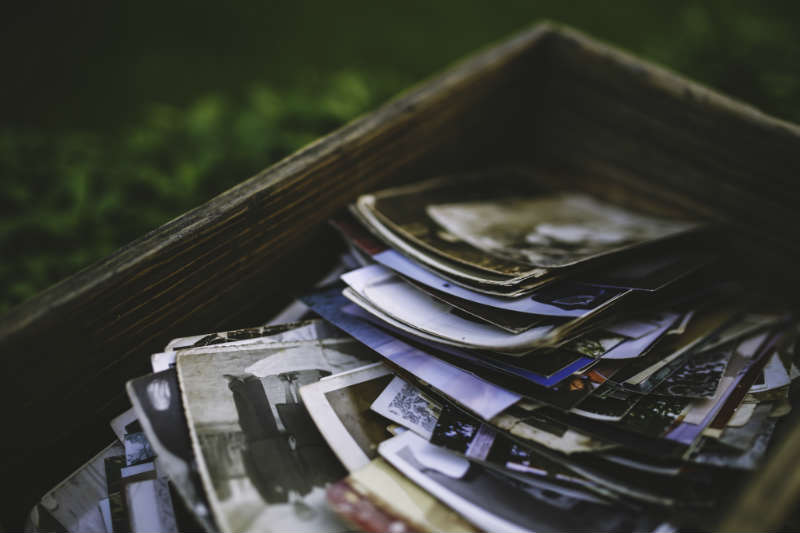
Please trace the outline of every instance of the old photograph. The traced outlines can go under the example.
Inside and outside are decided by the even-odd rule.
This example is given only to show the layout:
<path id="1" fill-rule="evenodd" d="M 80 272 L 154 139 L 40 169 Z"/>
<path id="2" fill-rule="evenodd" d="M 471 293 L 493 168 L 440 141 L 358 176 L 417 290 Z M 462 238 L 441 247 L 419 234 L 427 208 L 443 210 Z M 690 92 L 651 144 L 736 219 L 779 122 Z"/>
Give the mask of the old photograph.
<path id="1" fill-rule="evenodd" d="M 381 455 L 395 467 L 432 494 L 453 508 L 479 527 L 487 531 L 532 531 L 565 530 L 575 528 L 579 524 L 595 531 L 612 531 L 645 526 L 637 521 L 648 519 L 605 505 L 586 501 L 552 491 L 531 486 L 475 463 L 469 465 L 461 475 L 453 475 L 446 463 L 454 460 L 446 454 L 457 457 L 451 452 L 430 444 L 414 433 L 407 432 L 382 443 L 380 449 Z"/>
<path id="2" fill-rule="evenodd" d="M 441 412 L 441 406 L 435 401 L 431 399 L 416 387 L 402 378 L 395 376 L 371 405 L 372 410 L 397 423 L 417 433 L 424 438 L 430 439 Z"/>
<path id="3" fill-rule="evenodd" d="M 347 527 L 325 506 L 325 485 L 346 475 L 346 471 L 321 435 L 301 400 L 299 388 L 326 376 L 359 367 L 372 362 L 374 357 L 369 349 L 351 340 L 323 340 L 311 342 L 286 343 L 249 350 L 244 349 L 214 353 L 187 353 L 178 355 L 177 368 L 193 443 L 204 485 L 221 531 L 346 531 Z"/>
<path id="4" fill-rule="evenodd" d="M 594 331 L 580 337 L 580 338 L 566 344 L 563 349 L 572 351 L 594 358 L 599 358 L 619 344 L 627 340 L 626 338 L 618 335 L 614 335 L 604 331 Z"/>
<path id="5" fill-rule="evenodd" d="M 476 181 L 469 182 L 473 189 L 463 186 L 467 183 L 463 180 L 443 178 L 381 191 L 360 197 L 356 204 L 361 212 L 366 211 L 378 217 L 390 230 L 424 249 L 429 253 L 437 254 L 470 267 L 508 277 L 522 279 L 532 277 L 539 277 L 547 273 L 545 269 L 533 269 L 522 263 L 506 260 L 483 252 L 462 239 L 446 232 L 430 217 L 425 208 L 428 204 L 439 199 L 452 198 L 453 192 L 462 198 L 475 198 L 485 194 L 496 195 L 495 187 L 487 188 L 486 182 Z M 516 181 L 515 186 L 525 187 L 524 181 Z"/>
<path id="6" fill-rule="evenodd" d="M 293 322 L 272 326 L 262 326 L 215 333 L 178 338 L 171 340 L 164 349 L 164 351 L 174 350 L 183 348 L 204 346 L 228 343 L 276 335 L 308 325 L 310 321 L 303 321 L 299 322 Z"/>
<path id="7" fill-rule="evenodd" d="M 309 413 L 330 447 L 348 471 L 353 471 L 363 467 L 377 456 L 377 445 L 388 436 L 387 427 L 392 421 L 369 407 L 393 378 L 393 372 L 381 362 L 324 378 L 317 382 L 300 387 L 300 394 Z"/>
<path id="8" fill-rule="evenodd" d="M 392 249 L 374 255 L 375 261 L 401 275 L 439 292 L 473 303 L 493 308 L 533 315 L 565 317 L 579 317 L 596 310 L 602 306 L 613 303 L 629 291 L 623 289 L 609 288 L 556 280 L 541 287 L 528 291 L 523 295 L 514 297 L 493 295 L 456 284 L 425 268 Z"/>
<path id="9" fill-rule="evenodd" d="M 717 390 L 718 385 L 724 374 L 729 362 L 733 356 L 733 350 L 724 348 L 709 350 L 700 354 L 696 354 L 688 359 L 686 363 L 669 376 L 657 387 L 653 390 L 652 394 L 671 396 L 679 396 L 693 398 L 713 398 Z"/>
<path id="10" fill-rule="evenodd" d="M 124 453 L 124 447 L 116 441 L 102 450 L 63 481 L 48 491 L 36 505 L 28 520 L 33 525 L 41 526 L 42 530 L 49 529 L 66 531 L 72 533 L 87 531 L 105 531 L 103 516 L 97 502 L 107 496 L 105 460 L 110 457 L 121 457 Z"/>
<path id="11" fill-rule="evenodd" d="M 173 368 L 129 381 L 126 388 L 134 410 L 137 414 L 144 432 L 156 455 L 160 470 L 171 480 L 181 498 L 200 524 L 212 533 L 217 530 L 213 520 L 197 466 L 196 459 L 192 447 L 176 370 Z"/>
<path id="12" fill-rule="evenodd" d="M 570 412 L 584 417 L 611 422 L 617 422 L 623 419 L 635 406 L 644 396 L 634 394 L 630 394 L 625 398 L 621 398 L 610 395 L 604 395 L 602 387 L 607 389 L 608 385 L 599 385 L 591 395 L 583 399 L 570 409 Z"/>
<path id="13" fill-rule="evenodd" d="M 538 316 L 495 308 L 480 304 L 433 288 L 401 275 L 400 278 L 415 288 L 451 307 L 451 312 L 470 320 L 479 320 L 513 334 L 519 334 L 547 321 L 547 317 Z"/>
<path id="14" fill-rule="evenodd" d="M 316 312 L 399 367 L 433 386 L 480 416 L 487 419 L 491 418 L 519 400 L 520 396 L 460 368 L 431 355 L 418 348 L 395 337 L 364 320 L 345 313 L 342 309 L 349 303 L 338 288 L 335 288 L 304 297 L 304 301 Z"/>
<path id="15" fill-rule="evenodd" d="M 435 336 L 440 342 L 476 349 L 493 349 L 497 351 L 511 353 L 528 351 L 542 341 L 553 328 L 551 324 L 537 326 L 518 334 L 509 333 L 491 325 L 459 316 L 451 312 L 452 307 L 431 297 L 411 286 L 387 269 L 377 265 L 372 265 L 344 275 L 343 280 L 358 294 L 384 313 L 417 330 Z M 360 305 L 361 299 L 353 302 Z"/>
<path id="16" fill-rule="evenodd" d="M 427 203 L 426 212 L 441 228 L 458 239 L 495 257 L 540 268 L 562 268 L 624 249 L 683 233 L 696 228 L 697 224 L 688 221 L 668 220 L 633 212 L 586 195 L 564 193 L 531 197 L 509 196 L 500 200 L 456 203 Z"/>
<path id="17" fill-rule="evenodd" d="M 286 324 L 253 328 L 174 339 L 167 346 L 163 352 L 156 353 L 151 355 L 151 365 L 154 372 L 160 372 L 175 366 L 177 352 L 183 350 L 192 350 L 196 352 L 207 351 L 208 346 L 217 349 L 238 349 L 243 346 L 287 342 L 311 341 L 323 338 L 343 338 L 342 332 L 324 321 L 317 319 L 308 320 Z"/>
<path id="18" fill-rule="evenodd" d="M 413 482 L 382 458 L 378 457 L 363 468 L 351 474 L 345 481 L 352 492 L 356 493 L 357 497 L 366 499 L 379 509 L 384 510 L 396 519 L 402 521 L 407 530 L 429 533 L 443 532 L 474 533 L 478 531 L 475 527 L 461 517 L 458 513 L 441 502 Z M 350 517 L 359 510 L 353 508 L 353 497 L 346 497 L 343 502 L 341 497 L 333 498 L 329 490 L 329 501 L 337 511 Z M 366 527 L 366 531 L 382 532 L 399 530 L 398 526 L 393 523 L 386 527 Z"/>
<path id="19" fill-rule="evenodd" d="M 602 355 L 603 359 L 628 359 L 640 357 L 658 341 L 680 317 L 680 314 L 671 312 L 663 312 L 651 317 L 651 322 L 657 326 L 654 330 L 636 339 L 630 339 L 623 342 L 619 343 Z"/>
<path id="20" fill-rule="evenodd" d="M 607 287 L 621 288 L 652 292 L 658 291 L 714 261 L 715 255 L 706 252 L 667 249 L 659 253 L 648 250 L 644 253 L 638 253 L 624 262 L 605 269 L 588 274 L 578 275 L 578 278 L 589 284 Z"/>

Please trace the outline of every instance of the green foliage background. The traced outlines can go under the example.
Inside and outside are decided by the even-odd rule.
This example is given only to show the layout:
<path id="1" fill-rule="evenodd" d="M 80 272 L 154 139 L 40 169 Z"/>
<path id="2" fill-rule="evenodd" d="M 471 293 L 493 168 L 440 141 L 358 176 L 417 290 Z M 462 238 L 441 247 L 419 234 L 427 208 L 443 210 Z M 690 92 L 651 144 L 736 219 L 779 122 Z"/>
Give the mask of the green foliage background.
<path id="1" fill-rule="evenodd" d="M 359 1 L 344 2 L 198 3 L 191 6 L 150 2 L 99 7 L 82 33 L 63 45 L 55 61 L 33 51 L 16 55 L 12 67 L 39 63 L 49 76 L 57 76 L 57 87 L 42 89 L 32 73 L 6 85 L 0 140 L 0 313 L 115 249 L 202 202 L 383 101 L 462 56 L 544 18 L 566 23 L 694 78 L 784 118 L 800 122 L 800 78 L 797 71 L 800 2 L 703 2 L 578 2 L 560 1 L 464 3 L 452 1 L 394 4 Z M 15 40 L 42 18 L 24 12 L 5 38 Z"/>

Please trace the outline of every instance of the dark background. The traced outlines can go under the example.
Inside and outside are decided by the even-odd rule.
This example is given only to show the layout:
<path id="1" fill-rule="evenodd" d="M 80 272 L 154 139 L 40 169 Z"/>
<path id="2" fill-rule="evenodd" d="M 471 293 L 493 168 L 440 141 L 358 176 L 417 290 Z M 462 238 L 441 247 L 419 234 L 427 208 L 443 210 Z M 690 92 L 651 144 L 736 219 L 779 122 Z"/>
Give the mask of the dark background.
<path id="1" fill-rule="evenodd" d="M 220 192 L 465 55 L 545 18 L 564 23 L 673 69 L 785 119 L 800 122 L 800 2 L 711 1 L 707 2 L 619 0 L 612 2 L 550 0 L 474 2 L 448 0 L 435 2 L 304 1 L 154 2 L 114 2 L 91 0 L 80 3 L 31 1 L 2 9 L 0 47 L 3 70 L 0 92 L 0 312 Z"/>

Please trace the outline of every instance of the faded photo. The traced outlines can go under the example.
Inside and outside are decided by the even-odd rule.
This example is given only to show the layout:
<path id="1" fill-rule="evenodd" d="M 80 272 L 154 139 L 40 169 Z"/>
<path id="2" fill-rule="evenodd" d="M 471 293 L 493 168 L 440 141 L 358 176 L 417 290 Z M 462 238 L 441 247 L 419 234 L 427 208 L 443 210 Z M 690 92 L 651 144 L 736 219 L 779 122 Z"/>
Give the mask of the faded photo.
<path id="1" fill-rule="evenodd" d="M 350 472 L 362 468 L 377 456 L 377 445 L 388 437 L 387 427 L 392 421 L 369 409 L 370 405 L 390 381 L 393 375 L 390 369 L 379 362 L 351 371 L 342 373 L 301 388 L 300 393 L 306 408 L 317 427 L 345 468 Z"/>
<path id="2" fill-rule="evenodd" d="M 620 507 L 613 507 L 576 498 L 570 495 L 529 485 L 478 464 L 472 463 L 444 449 L 433 446 L 410 431 L 381 444 L 381 455 L 390 463 L 429 492 L 452 507 L 459 509 L 460 514 L 485 531 L 559 531 L 574 530 L 613 531 L 653 529 L 652 519 Z"/>
<path id="3" fill-rule="evenodd" d="M 210 513 L 207 500 L 202 485 L 190 439 L 181 396 L 176 370 L 171 368 L 164 371 L 135 379 L 128 382 L 127 387 L 129 397 L 149 442 L 157 456 L 159 470 L 168 476 L 190 511 L 207 532 L 213 532 L 217 530 Z"/>
<path id="4" fill-rule="evenodd" d="M 374 357 L 368 349 L 351 340 L 331 340 L 316 342 L 289 343 L 229 352 L 185 354 L 179 356 L 177 366 L 184 393 L 185 406 L 204 483 L 220 527 L 223 531 L 347 531 L 347 527 L 338 520 L 325 505 L 325 485 L 346 476 L 346 472 L 317 429 L 301 400 L 299 388 L 323 377 L 361 366 L 373 361 Z"/>
<path id="5" fill-rule="evenodd" d="M 663 219 L 632 212 L 587 196 L 578 194 L 559 194 L 533 197 L 511 197 L 491 201 L 433 204 L 427 206 L 427 214 L 449 234 L 495 257 L 539 267 L 556 268 L 568 266 L 611 252 L 684 232 L 697 227 L 693 223 Z"/>
<path id="6" fill-rule="evenodd" d="M 311 340 L 322 338 L 334 338 L 344 336 L 335 328 L 320 320 L 306 320 L 302 321 L 234 330 L 174 339 L 165 347 L 165 351 L 195 348 L 207 346 L 225 346 L 264 342 L 293 342 Z"/>
<path id="7" fill-rule="evenodd" d="M 475 269 L 503 276 L 520 277 L 537 277 L 543 273 L 535 274 L 525 265 L 502 259 L 475 248 L 468 243 L 444 232 L 426 213 L 426 206 L 433 203 L 441 203 L 455 199 L 459 201 L 474 201 L 491 195 L 495 197 L 499 181 L 508 186 L 507 190 L 521 190 L 527 183 L 518 176 L 509 176 L 501 172 L 486 173 L 486 179 L 438 178 L 384 190 L 360 197 L 357 204 L 360 209 L 372 212 L 391 230 L 403 238 L 426 250 Z"/>

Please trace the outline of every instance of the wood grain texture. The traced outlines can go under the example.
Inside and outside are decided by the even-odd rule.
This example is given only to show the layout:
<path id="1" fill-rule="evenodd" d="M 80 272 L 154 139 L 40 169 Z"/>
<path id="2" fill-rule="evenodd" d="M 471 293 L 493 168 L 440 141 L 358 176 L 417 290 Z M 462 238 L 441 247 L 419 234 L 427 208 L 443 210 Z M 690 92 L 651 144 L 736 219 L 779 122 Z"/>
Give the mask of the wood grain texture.
<path id="1" fill-rule="evenodd" d="M 9 437 L 1 440 L 0 477 L 19 480 L 16 490 L 3 500 L 0 520 L 12 526 L 21 525 L 22 515 L 39 496 L 95 452 L 88 444 L 100 447 L 112 438 L 107 420 L 125 409 L 124 381 L 148 371 L 150 352 L 159 351 L 171 337 L 215 330 L 235 313 L 254 322 L 238 322 L 237 326 L 252 325 L 269 318 L 269 299 L 304 289 L 332 263 L 338 240 L 325 230 L 325 220 L 360 194 L 390 181 L 422 179 L 440 172 L 464 170 L 486 165 L 510 132 L 502 127 L 517 104 L 517 79 L 546 28 L 539 28 L 514 38 L 473 57 L 367 115 L 347 125 L 194 210 L 166 224 L 95 265 L 54 286 L 10 312 L 0 320 L 0 356 L 5 383 L 0 392 L 0 410 Z"/>
<path id="2" fill-rule="evenodd" d="M 680 204 L 685 210 L 732 225 L 744 235 L 768 241 L 773 248 L 796 259 L 800 254 L 800 242 L 796 238 L 797 222 L 796 211 L 800 201 L 800 157 L 796 156 L 800 140 L 800 128 L 769 116 L 662 69 L 640 61 L 623 52 L 591 40 L 572 30 L 556 31 L 547 39 L 547 86 L 543 92 L 547 105 L 536 111 L 537 143 L 534 160 L 541 164 L 546 159 L 587 182 L 592 180 L 594 188 L 612 193 L 620 189 L 633 199 L 638 196 L 667 204 Z"/>
<path id="3" fill-rule="evenodd" d="M 396 182 L 514 162 L 538 169 L 540 176 L 560 186 L 581 188 L 617 201 L 658 211 L 699 216 L 732 224 L 751 261 L 786 282 L 786 295 L 797 292 L 796 260 L 800 258 L 797 223 L 800 129 L 573 31 L 542 24 L 470 58 L 311 145 L 190 212 L 149 233 L 99 263 L 59 283 L 0 318 L 0 363 L 5 381 L 0 396 L 5 431 L 0 458 L 0 475 L 16 484 L 0 504 L 0 522 L 17 529 L 33 501 L 113 438 L 106 423 L 125 408 L 124 381 L 148 371 L 150 354 L 176 336 L 258 324 L 332 264 L 340 246 L 323 221 L 361 193 Z M 758 526 L 757 506 L 773 506 L 764 526 L 784 520 L 800 495 L 797 476 L 790 475 L 800 458 L 800 446 L 784 444 L 765 470 L 756 474 L 742 498 L 719 523 L 732 530 Z M 793 421 L 786 443 L 800 440 L 800 426 Z M 784 491 L 782 500 L 772 500 L 766 489 Z"/>
<path id="4" fill-rule="evenodd" d="M 536 146 L 529 150 L 515 149 L 518 159 L 537 166 L 565 186 L 582 188 L 618 202 L 718 221 L 730 228 L 728 241 L 720 244 L 738 262 L 749 266 L 750 275 L 770 281 L 771 290 L 790 305 L 800 294 L 796 267 L 800 257 L 800 213 L 800 127 L 763 114 L 758 110 L 569 29 L 557 29 L 544 42 L 546 76 L 541 96 L 548 104 L 527 110 L 527 119 L 536 126 Z M 796 510 L 800 497 L 800 413 L 782 422 L 786 428 L 764 468 L 749 476 L 741 474 L 741 492 L 726 508 L 703 517 L 703 527 L 717 531 L 779 530 Z"/>

